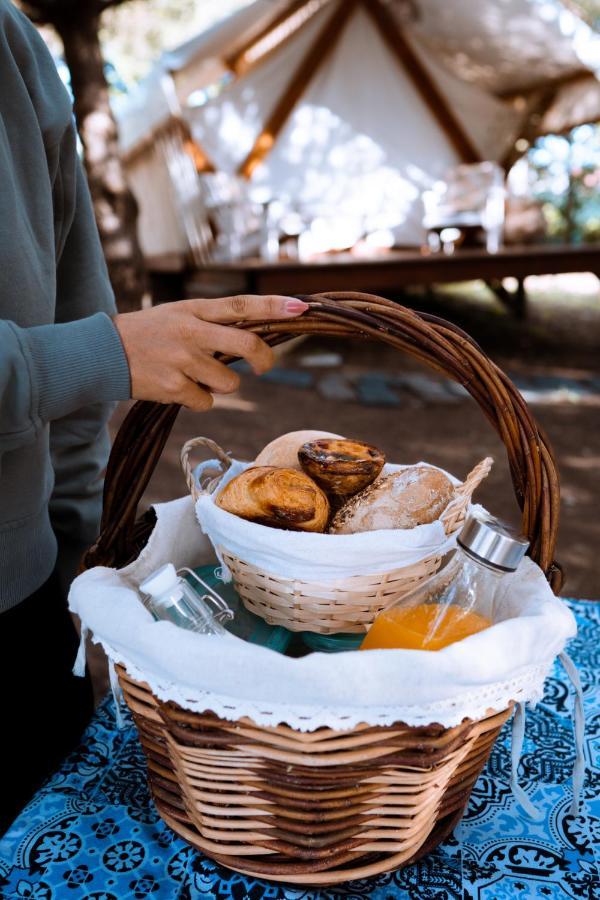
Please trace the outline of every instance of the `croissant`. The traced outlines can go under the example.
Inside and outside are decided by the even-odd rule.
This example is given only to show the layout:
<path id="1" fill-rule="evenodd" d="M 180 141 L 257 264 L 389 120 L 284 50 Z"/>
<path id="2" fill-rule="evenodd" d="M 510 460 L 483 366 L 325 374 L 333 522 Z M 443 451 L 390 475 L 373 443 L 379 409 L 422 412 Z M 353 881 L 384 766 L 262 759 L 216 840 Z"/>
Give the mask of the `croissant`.
<path id="1" fill-rule="evenodd" d="M 328 522 L 330 511 L 328 499 L 322 490 L 305 474 L 292 469 L 262 466 L 249 468 L 234 478 L 225 486 L 216 499 L 217 506 L 226 511 L 250 521 L 276 528 L 300 531 L 323 532 Z"/>

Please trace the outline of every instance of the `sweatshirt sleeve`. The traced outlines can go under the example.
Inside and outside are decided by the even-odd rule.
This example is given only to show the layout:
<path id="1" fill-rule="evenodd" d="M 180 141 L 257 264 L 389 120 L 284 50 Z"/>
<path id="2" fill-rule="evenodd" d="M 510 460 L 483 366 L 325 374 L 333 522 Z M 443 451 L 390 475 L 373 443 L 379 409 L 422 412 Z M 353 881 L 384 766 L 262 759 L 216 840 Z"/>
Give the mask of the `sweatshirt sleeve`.
<path id="1" fill-rule="evenodd" d="M 125 354 L 119 337 L 110 317 L 117 311 L 99 239 L 86 180 L 79 160 L 75 159 L 75 203 L 72 221 L 68 222 L 57 272 L 57 321 L 65 323 L 54 325 L 63 339 L 49 347 L 33 335 L 32 355 L 39 374 L 59 368 L 62 376 L 53 384 L 49 379 L 40 390 L 40 408 L 50 420 L 50 448 L 55 477 L 55 486 L 50 502 L 50 516 L 59 544 L 58 570 L 64 585 L 68 584 L 75 573 L 81 554 L 97 537 L 102 504 L 103 479 L 110 447 L 107 424 L 115 406 L 111 401 L 130 398 L 130 376 Z M 74 150 L 72 143 L 66 147 L 62 166 L 64 189 L 69 192 L 68 157 Z M 71 332 L 78 346 L 74 348 L 71 342 Z"/>
<path id="2" fill-rule="evenodd" d="M 86 182 L 79 162 L 75 158 L 73 212 L 68 221 L 57 269 L 57 296 L 56 323 L 23 328 L 10 321 L 0 320 L 0 452 L 15 448 L 32 439 L 46 423 L 72 414 L 89 404 L 130 398 L 130 380 L 128 364 L 120 338 L 110 317 L 116 312 L 113 296 L 100 245 Z"/>
<path id="3" fill-rule="evenodd" d="M 18 448 L 32 440 L 45 424 L 93 401 L 127 399 L 130 394 L 128 366 L 122 345 L 110 318 L 103 312 L 72 323 L 21 328 L 9 321 L 0 320 L 0 452 Z"/>

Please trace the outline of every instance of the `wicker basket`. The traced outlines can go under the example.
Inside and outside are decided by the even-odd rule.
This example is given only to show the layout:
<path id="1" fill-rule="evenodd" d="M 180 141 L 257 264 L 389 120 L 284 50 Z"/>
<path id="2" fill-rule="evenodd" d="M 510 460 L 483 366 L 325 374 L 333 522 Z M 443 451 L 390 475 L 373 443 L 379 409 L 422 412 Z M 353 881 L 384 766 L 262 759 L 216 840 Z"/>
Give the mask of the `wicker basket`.
<path id="1" fill-rule="evenodd" d="M 442 554 L 431 555 L 412 565 L 380 573 L 325 580 L 319 582 L 278 576 L 237 557 L 220 545 L 219 556 L 231 571 L 236 589 L 248 609 L 272 625 L 282 626 L 292 631 L 311 632 L 325 635 L 343 633 L 363 633 L 380 612 L 437 571 L 442 561 Z M 477 465 L 457 489 L 454 497 L 440 517 L 447 536 L 456 533 L 464 520 L 473 492 L 490 471 L 492 460 L 488 458 Z M 219 461 L 224 475 L 232 461 L 223 450 L 210 439 L 199 437 L 186 442 L 181 453 L 182 467 L 193 499 L 197 501 L 203 492 L 195 478 L 191 462 L 191 453 L 198 448 L 209 449 Z M 216 488 L 219 478 L 211 480 L 210 489 Z"/>
<path id="2" fill-rule="evenodd" d="M 191 713 L 155 697 L 145 684 L 133 680 L 121 669 L 118 674 L 147 756 L 149 781 L 160 814 L 176 832 L 214 859 L 239 871 L 287 883 L 330 885 L 395 869 L 430 851 L 452 830 L 462 813 L 472 787 L 510 710 L 453 727 L 361 726 L 340 733 L 325 729 L 305 734 L 286 727 L 260 727 L 248 720 L 226 721 L 210 713 Z M 466 334 L 447 322 L 370 295 L 347 293 L 306 298 L 312 308 L 298 320 L 243 325 L 275 345 L 302 333 L 378 339 L 408 353 L 465 386 L 502 439 L 507 452 L 516 497 L 523 512 L 522 527 L 530 542 L 530 553 L 557 592 L 563 577 L 553 558 L 558 521 L 559 491 L 556 467 L 549 445 L 515 387 Z M 178 409 L 144 402 L 135 404 L 117 435 L 107 470 L 101 537 L 86 556 L 86 565 L 123 566 L 137 557 L 154 525 L 152 514 L 136 520 L 137 506 L 168 437 Z"/>

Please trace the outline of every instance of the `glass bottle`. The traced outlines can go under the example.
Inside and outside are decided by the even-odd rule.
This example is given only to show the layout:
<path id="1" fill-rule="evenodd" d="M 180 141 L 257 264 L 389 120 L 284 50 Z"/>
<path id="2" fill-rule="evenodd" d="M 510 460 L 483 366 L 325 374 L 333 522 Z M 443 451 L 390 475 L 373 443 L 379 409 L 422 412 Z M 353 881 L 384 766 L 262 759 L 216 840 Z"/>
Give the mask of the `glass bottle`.
<path id="1" fill-rule="evenodd" d="M 146 595 L 145 604 L 156 620 L 170 621 L 175 625 L 201 634 L 228 635 L 220 620 L 233 619 L 233 613 L 219 595 L 190 569 L 183 568 L 178 571 L 168 562 L 139 584 L 140 591 Z M 201 590 L 197 590 L 182 574 L 190 576 Z M 211 609 L 210 604 L 216 609 Z"/>
<path id="2" fill-rule="evenodd" d="M 362 644 L 360 649 L 398 648 L 436 650 L 488 627 L 500 618 L 497 602 L 501 596 L 499 589 L 503 576 L 516 570 L 529 545 L 526 540 L 513 534 L 510 529 L 491 516 L 480 513 L 468 516 L 457 539 L 457 549 L 449 563 L 428 579 L 424 581 L 377 617 Z"/>

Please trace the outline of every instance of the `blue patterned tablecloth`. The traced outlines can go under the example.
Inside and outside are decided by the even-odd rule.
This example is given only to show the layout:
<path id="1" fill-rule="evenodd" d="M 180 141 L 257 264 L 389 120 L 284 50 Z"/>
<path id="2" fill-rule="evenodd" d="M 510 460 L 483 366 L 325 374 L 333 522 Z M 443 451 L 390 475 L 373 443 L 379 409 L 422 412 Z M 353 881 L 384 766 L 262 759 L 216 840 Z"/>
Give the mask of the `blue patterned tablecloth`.
<path id="1" fill-rule="evenodd" d="M 452 837 L 421 862 L 398 872 L 323 890 L 290 888 L 243 877 L 211 862 L 184 843 L 158 818 L 146 788 L 144 759 L 133 726 L 117 731 L 110 699 L 101 704 L 80 748 L 29 804 L 0 843 L 0 897 L 4 900 L 122 900 L 152 898 L 159 900 L 190 900 L 201 897 L 259 900 L 263 898 L 302 898 L 306 900 L 342 898 L 466 900 L 541 900 L 545 898 L 600 898 L 600 869 L 597 855 L 600 839 L 600 603 L 571 602 L 579 624 L 579 633 L 568 649 L 579 669 L 585 695 L 587 772 L 582 813 L 576 819 L 569 814 L 574 747 L 571 719 L 572 693 L 563 671 L 557 666 L 548 681 L 543 701 L 528 716 L 519 780 L 536 806 L 546 814 L 539 824 L 521 814 L 508 785 L 510 732 L 506 726 L 473 792 L 466 815 Z"/>

